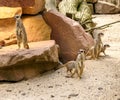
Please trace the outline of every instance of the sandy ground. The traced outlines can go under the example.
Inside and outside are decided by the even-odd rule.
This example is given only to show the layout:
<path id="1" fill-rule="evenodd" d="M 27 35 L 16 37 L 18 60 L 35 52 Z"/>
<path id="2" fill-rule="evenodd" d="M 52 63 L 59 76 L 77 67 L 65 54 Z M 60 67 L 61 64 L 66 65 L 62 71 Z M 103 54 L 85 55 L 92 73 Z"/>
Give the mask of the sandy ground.
<path id="1" fill-rule="evenodd" d="M 104 43 L 108 43 L 112 46 L 110 48 L 106 50 L 107 56 L 105 57 L 101 54 L 102 58 L 101 56 L 99 60 L 86 60 L 85 62 L 86 68 L 85 66 L 84 72 L 82 76 L 82 79 L 79 80 L 76 76 L 73 78 L 66 78 L 66 69 L 64 68 L 54 71 L 50 71 L 42 75 L 35 78 L 24 81 L 23 81 L 16 83 L 0 83 L 0 100 L 120 100 L 120 23 L 117 23 L 105 29 L 101 30 L 104 34 L 105 32 L 103 39 Z M 120 15 L 99 15 L 93 20 L 98 23 L 98 26 L 118 20 L 120 20 Z"/>

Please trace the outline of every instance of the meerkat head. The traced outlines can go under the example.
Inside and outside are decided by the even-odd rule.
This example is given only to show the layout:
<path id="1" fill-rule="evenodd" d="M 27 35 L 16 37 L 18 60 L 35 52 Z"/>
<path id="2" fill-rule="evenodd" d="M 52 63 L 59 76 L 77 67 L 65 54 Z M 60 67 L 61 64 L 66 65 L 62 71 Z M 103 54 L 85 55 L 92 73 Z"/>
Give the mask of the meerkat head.
<path id="1" fill-rule="evenodd" d="M 81 49 L 79 49 L 78 54 L 83 53 L 85 53 L 85 50 Z"/>
<path id="2" fill-rule="evenodd" d="M 98 33 L 98 36 L 103 36 L 105 34 L 101 33 Z"/>
<path id="3" fill-rule="evenodd" d="M 15 19 L 20 19 L 21 17 L 21 15 L 15 15 Z"/>
<path id="4" fill-rule="evenodd" d="M 104 47 L 106 48 L 111 46 L 109 44 L 105 44 Z"/>

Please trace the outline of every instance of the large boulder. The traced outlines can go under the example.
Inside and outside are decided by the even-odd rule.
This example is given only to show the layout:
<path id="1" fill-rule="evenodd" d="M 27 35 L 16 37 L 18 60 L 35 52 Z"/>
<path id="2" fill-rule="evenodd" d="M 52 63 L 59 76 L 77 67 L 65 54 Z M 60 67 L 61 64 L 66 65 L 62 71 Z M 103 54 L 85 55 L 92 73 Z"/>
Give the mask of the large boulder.
<path id="1" fill-rule="evenodd" d="M 70 60 L 74 60 L 76 58 L 78 50 L 81 48 L 85 49 L 86 50 L 93 45 L 94 45 L 94 43 L 93 39 L 90 34 L 86 33 L 84 29 L 75 21 L 71 19 L 56 11 L 51 10 L 49 11 L 45 13 L 44 13 L 43 17 L 45 20 L 51 27 L 52 28 L 51 39 L 54 39 L 55 40 L 58 45 L 59 43 L 60 49 L 60 55 L 61 59 L 64 63 Z"/>
<path id="2" fill-rule="evenodd" d="M 32 6 L 30 7 L 23 7 L 23 14 L 37 14 L 45 9 L 45 0 L 32 0 L 36 3 Z M 29 3 L 29 0 L 28 1 Z"/>
<path id="3" fill-rule="evenodd" d="M 110 3 L 108 2 L 102 1 L 98 1 L 95 5 L 95 13 L 104 14 L 109 14 L 120 13 L 120 7 L 115 5 L 115 4 Z"/>
<path id="4" fill-rule="evenodd" d="M 37 15 L 35 16 L 24 16 L 22 17 L 23 23 L 25 27 L 28 37 L 28 41 L 31 42 L 46 40 L 50 40 L 51 29 L 46 23 L 41 15 Z M 0 22 L 0 27 L 1 25 L 0 30 L 0 40 L 4 40 L 9 37 L 13 34 L 15 34 L 15 19 L 13 18 L 9 19 L 1 19 Z"/>
<path id="5" fill-rule="evenodd" d="M 0 7 L 0 19 L 11 18 L 12 18 L 17 14 L 21 15 L 22 13 L 22 8 L 20 7 Z"/>
<path id="6" fill-rule="evenodd" d="M 28 35 L 28 41 L 32 42 L 44 40 L 50 40 L 50 35 L 52 30 L 51 29 L 46 23 L 41 15 L 36 15 L 38 16 L 27 16 L 23 17 L 23 21 Z"/>
<path id="7" fill-rule="evenodd" d="M 12 11 L 13 14 L 14 9 L 16 11 L 19 9 L 16 7 L 20 7 L 22 9 L 22 13 L 25 14 L 37 14 L 45 9 L 45 0 L 9 0 L 11 1 L 7 0 L 0 0 L 0 13 L 1 11 L 5 13 L 8 12 L 9 12 L 9 14 L 7 14 L 5 15 L 9 16 L 10 13 L 10 16 Z M 5 8 L 8 7 L 7 9 Z M 1 16 L 1 12 L 0 14 Z M 6 17 L 8 18 L 10 17 Z"/>
<path id="8" fill-rule="evenodd" d="M 100 0 L 98 1 L 103 1 L 108 2 L 120 7 L 120 1 L 118 0 Z"/>
<path id="9" fill-rule="evenodd" d="M 0 81 L 19 81 L 23 79 L 27 79 L 35 76 L 41 73 L 52 69 L 57 67 L 58 65 L 59 60 L 58 57 L 58 50 L 56 44 L 54 40 L 51 40 L 47 41 L 43 41 L 39 42 L 29 43 L 30 49 L 25 49 L 15 50 L 17 49 L 17 45 L 8 46 L 1 49 L 0 50 Z"/>
<path id="10" fill-rule="evenodd" d="M 33 0 L 0 0 L 0 7 L 6 6 L 7 7 L 29 7 L 34 5 L 35 3 L 35 1 Z"/>

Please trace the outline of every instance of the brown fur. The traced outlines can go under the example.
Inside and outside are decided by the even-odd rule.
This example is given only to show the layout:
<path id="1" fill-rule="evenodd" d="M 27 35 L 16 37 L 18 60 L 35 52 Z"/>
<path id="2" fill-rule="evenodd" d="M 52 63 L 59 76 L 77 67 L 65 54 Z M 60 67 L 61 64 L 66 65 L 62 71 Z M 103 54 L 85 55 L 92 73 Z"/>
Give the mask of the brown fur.
<path id="1" fill-rule="evenodd" d="M 105 35 L 102 33 L 98 33 L 97 37 L 95 39 L 95 43 L 94 52 L 95 58 L 99 59 L 97 58 L 99 57 L 102 47 L 103 49 L 103 44 L 101 38 L 101 36 Z"/>
<path id="2" fill-rule="evenodd" d="M 105 56 L 106 56 L 105 50 L 107 50 L 105 49 L 110 47 L 110 45 L 109 44 L 105 44 L 101 50 L 101 53 L 102 51 Z"/>
<path id="3" fill-rule="evenodd" d="M 76 61 L 70 61 L 63 65 L 67 68 L 67 73 L 69 71 L 71 73 L 71 77 L 74 77 L 72 76 L 76 73 L 80 79 L 83 72 L 84 67 L 85 67 L 84 63 L 85 57 L 84 50 L 80 49 L 80 50 L 77 56 Z"/>
<path id="4" fill-rule="evenodd" d="M 28 44 L 26 31 L 21 19 L 21 16 L 19 15 L 17 15 L 15 16 L 16 20 L 16 31 L 17 43 L 20 50 L 21 45 L 20 47 L 20 45 L 22 42 L 25 49 L 29 49 L 29 45 Z"/>

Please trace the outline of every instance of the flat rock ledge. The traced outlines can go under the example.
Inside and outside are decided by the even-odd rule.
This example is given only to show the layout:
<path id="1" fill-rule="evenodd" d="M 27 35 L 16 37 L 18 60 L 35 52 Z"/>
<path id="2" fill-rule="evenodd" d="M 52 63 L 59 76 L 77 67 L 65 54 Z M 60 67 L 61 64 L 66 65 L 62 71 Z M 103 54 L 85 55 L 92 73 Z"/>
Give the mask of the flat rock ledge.
<path id="1" fill-rule="evenodd" d="M 49 70 L 53 69 L 58 66 L 58 60 L 59 62 L 58 53 L 58 49 L 54 40 L 47 40 L 49 41 L 45 41 L 29 43 L 30 49 L 21 49 L 17 50 L 18 46 L 16 45 L 7 46 L 0 49 L 0 81 L 19 81 L 24 79 L 28 79 L 33 77 L 39 74 Z"/>

